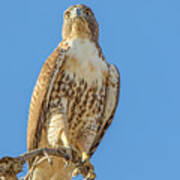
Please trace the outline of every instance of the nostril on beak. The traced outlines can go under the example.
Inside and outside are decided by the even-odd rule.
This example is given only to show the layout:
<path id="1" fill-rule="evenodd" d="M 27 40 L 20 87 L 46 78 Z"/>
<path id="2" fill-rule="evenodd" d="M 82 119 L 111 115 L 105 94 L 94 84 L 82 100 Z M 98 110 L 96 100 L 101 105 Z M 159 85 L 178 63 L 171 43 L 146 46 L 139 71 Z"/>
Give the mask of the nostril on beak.
<path id="1" fill-rule="evenodd" d="M 81 12 L 79 8 L 77 8 L 76 11 L 77 16 L 80 16 Z"/>

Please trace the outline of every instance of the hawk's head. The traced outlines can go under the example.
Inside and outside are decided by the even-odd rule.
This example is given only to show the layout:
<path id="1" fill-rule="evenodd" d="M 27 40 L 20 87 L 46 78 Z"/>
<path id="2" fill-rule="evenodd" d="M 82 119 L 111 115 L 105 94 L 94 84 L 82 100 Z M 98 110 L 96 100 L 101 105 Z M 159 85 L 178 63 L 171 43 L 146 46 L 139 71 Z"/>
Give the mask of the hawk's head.
<path id="1" fill-rule="evenodd" d="M 84 5 L 80 4 L 81 5 L 74 5 L 70 7 L 64 12 L 64 16 L 63 31 L 62 33 L 63 39 L 68 38 L 76 37 L 88 38 L 92 40 L 98 41 L 98 25 L 96 20 L 94 14 L 90 8 Z"/>

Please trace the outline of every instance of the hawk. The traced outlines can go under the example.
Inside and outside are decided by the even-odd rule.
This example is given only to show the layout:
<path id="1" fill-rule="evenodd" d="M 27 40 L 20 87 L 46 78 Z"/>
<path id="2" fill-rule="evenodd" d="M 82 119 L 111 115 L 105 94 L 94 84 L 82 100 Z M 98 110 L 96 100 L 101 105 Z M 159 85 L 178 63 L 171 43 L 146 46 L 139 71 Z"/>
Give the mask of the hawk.
<path id="1" fill-rule="evenodd" d="M 76 150 L 80 153 L 82 160 L 92 172 L 88 173 L 86 179 L 94 179 L 93 168 L 89 160 L 95 151 L 102 139 L 107 129 L 111 123 L 117 106 L 119 94 L 120 80 L 119 74 L 117 69 L 114 65 L 108 64 L 103 54 L 98 41 L 99 32 L 98 25 L 93 12 L 90 8 L 81 4 L 69 7 L 64 13 L 62 33 L 63 40 L 45 62 L 40 73 L 32 97 L 30 107 L 27 135 L 27 142 L 28 150 L 45 147 L 57 148 L 63 146 L 70 150 L 67 152 L 71 155 L 72 149 Z M 36 165 L 30 179 L 37 180 L 70 180 L 74 174 L 83 173 L 81 170 L 71 163 L 66 167 L 63 158 L 51 157 L 52 163 L 50 164 L 47 160 L 43 160 Z M 29 168 L 31 168 L 36 159 L 29 162 Z"/>

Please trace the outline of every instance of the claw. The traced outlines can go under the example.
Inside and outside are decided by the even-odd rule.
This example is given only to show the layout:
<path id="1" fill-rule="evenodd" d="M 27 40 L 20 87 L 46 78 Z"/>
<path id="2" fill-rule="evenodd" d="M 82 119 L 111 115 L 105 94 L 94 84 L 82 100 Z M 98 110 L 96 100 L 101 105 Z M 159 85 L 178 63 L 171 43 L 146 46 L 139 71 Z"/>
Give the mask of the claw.
<path id="1" fill-rule="evenodd" d="M 74 176 L 72 177 L 78 176 L 76 175 L 81 174 L 84 178 L 84 180 L 94 180 L 96 177 L 96 175 L 94 171 L 94 167 L 87 158 L 86 159 L 84 163 L 82 163 L 82 157 L 81 159 L 81 163 L 74 169 L 73 174 Z"/>
<path id="2" fill-rule="evenodd" d="M 89 162 L 91 161 L 86 161 L 86 162 L 85 166 L 87 171 L 86 172 L 83 176 L 85 177 L 84 180 L 94 180 L 96 177 L 96 175 L 94 171 L 94 166 Z"/>
<path id="3" fill-rule="evenodd" d="M 73 157 L 72 152 L 72 147 L 68 147 L 66 150 L 66 154 L 67 153 L 69 157 L 69 161 L 72 161 Z"/>
<path id="4" fill-rule="evenodd" d="M 52 165 L 52 160 L 49 156 L 45 150 L 44 152 L 43 152 L 48 161 L 49 164 Z"/>
<path id="5" fill-rule="evenodd" d="M 75 168 L 72 173 L 72 177 L 75 177 L 79 175 L 80 173 L 80 169 L 79 168 Z"/>
<path id="6" fill-rule="evenodd" d="M 96 173 L 95 175 L 94 171 L 90 170 L 84 180 L 94 180 L 96 177 Z"/>
<path id="7" fill-rule="evenodd" d="M 66 151 L 67 156 L 68 154 L 69 160 L 65 160 L 65 168 L 69 167 L 71 163 L 73 158 L 72 153 L 72 147 L 68 147 L 67 146 Z"/>

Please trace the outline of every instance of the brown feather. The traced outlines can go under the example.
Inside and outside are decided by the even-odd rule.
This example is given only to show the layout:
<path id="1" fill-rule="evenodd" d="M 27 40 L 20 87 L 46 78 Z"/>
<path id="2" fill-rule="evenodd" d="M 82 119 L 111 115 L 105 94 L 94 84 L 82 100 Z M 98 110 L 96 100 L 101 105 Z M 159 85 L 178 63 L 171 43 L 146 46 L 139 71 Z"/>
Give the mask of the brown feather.
<path id="1" fill-rule="evenodd" d="M 91 9 L 84 5 L 76 5 L 67 9 L 65 12 L 63 27 L 63 40 L 58 47 L 46 61 L 43 66 L 39 76 L 32 96 L 29 115 L 27 138 L 28 151 L 34 149 L 41 147 L 57 147 L 65 142 L 75 148 L 81 153 L 86 153 L 92 155 L 101 141 L 107 129 L 111 123 L 117 106 L 119 94 L 119 75 L 117 70 L 114 66 L 107 63 L 104 57 L 98 42 L 98 25 L 94 15 Z M 57 166 L 51 169 L 47 162 L 42 163 L 34 170 L 38 173 L 34 177 L 40 178 L 38 172 L 43 180 L 44 176 L 43 170 L 48 169 L 47 173 L 52 174 L 57 173 L 58 175 L 56 179 L 63 173 L 56 169 L 60 168 L 62 172 L 65 168 L 64 166 L 60 167 Z M 55 159 L 56 162 L 63 164 L 62 159 Z M 65 56 L 62 57 L 62 50 L 65 50 Z M 76 14 L 78 7 L 81 15 Z M 31 167 L 32 160 L 29 164 Z M 70 171 L 74 168 L 71 166 Z M 64 138 L 62 139 L 62 133 Z"/>
<path id="2" fill-rule="evenodd" d="M 117 68 L 113 65 L 109 65 L 111 66 L 115 69 L 117 77 L 116 82 L 116 84 L 112 84 L 111 79 L 113 77 L 109 76 L 108 81 L 107 87 L 106 90 L 106 99 L 105 112 L 103 118 L 102 116 L 103 122 L 100 128 L 99 129 L 96 139 L 95 137 L 95 139 L 94 143 L 92 145 L 90 150 L 90 154 L 88 155 L 92 156 L 96 150 L 105 134 L 107 129 L 108 129 L 111 124 L 117 107 L 119 98 L 120 86 L 120 75 Z M 111 95 L 114 96 L 114 100 L 115 100 L 113 105 L 112 105 L 110 110 L 108 114 L 107 103 L 111 103 L 107 101 L 113 101 L 113 99 L 110 99 L 107 97 Z M 115 95 L 113 92 L 109 91 L 110 88 L 114 88 L 115 90 Z M 105 114 L 106 112 L 107 114 Z"/>
<path id="3" fill-rule="evenodd" d="M 50 81 L 54 71 L 56 67 L 56 63 L 60 55 L 61 47 L 62 46 L 60 46 L 55 49 L 55 50 L 48 58 L 45 62 L 42 68 L 35 87 L 33 92 L 30 105 L 29 116 L 28 126 L 27 133 L 27 143 L 28 151 L 32 150 L 33 149 L 38 148 L 38 144 L 40 140 L 41 136 L 43 123 L 42 120 L 41 116 L 43 109 L 43 105 Z"/>

